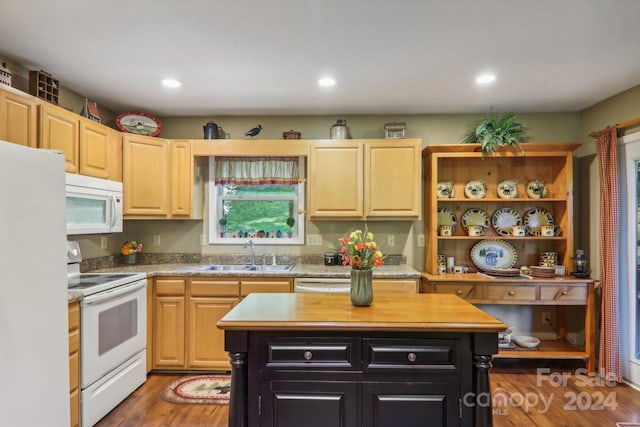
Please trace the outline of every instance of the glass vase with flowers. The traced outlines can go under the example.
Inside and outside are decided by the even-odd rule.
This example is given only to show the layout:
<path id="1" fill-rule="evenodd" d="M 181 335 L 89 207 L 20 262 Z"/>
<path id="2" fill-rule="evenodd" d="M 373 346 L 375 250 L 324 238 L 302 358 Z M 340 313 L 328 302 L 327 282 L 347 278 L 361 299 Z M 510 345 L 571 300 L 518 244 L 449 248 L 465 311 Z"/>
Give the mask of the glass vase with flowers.
<path id="1" fill-rule="evenodd" d="M 354 306 L 367 306 L 371 305 L 373 299 L 372 278 L 372 268 L 383 266 L 383 261 L 385 257 L 377 244 L 373 239 L 373 233 L 369 232 L 365 224 L 364 231 L 358 229 L 345 236 L 340 239 L 341 248 L 340 250 L 343 260 L 343 265 L 351 265 L 351 301 Z"/>
<path id="2" fill-rule="evenodd" d="M 131 241 L 125 241 L 122 247 L 121 252 L 125 257 L 128 264 L 136 264 L 137 260 L 137 253 L 142 251 L 142 244 L 135 240 Z"/>

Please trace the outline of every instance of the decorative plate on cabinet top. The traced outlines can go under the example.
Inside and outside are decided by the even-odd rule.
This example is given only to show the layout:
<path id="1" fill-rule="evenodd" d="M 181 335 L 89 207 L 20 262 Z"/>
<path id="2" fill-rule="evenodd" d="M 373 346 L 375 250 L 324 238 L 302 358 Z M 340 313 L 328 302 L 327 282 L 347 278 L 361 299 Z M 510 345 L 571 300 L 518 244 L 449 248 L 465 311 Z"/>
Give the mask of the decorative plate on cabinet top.
<path id="1" fill-rule="evenodd" d="M 498 197 L 505 199 L 509 199 L 518 197 L 518 192 L 517 185 L 518 181 L 514 179 L 509 179 L 507 180 L 501 181 L 498 185 L 497 189 L 497 193 Z"/>
<path id="2" fill-rule="evenodd" d="M 555 225 L 555 221 L 553 215 L 545 209 L 541 208 L 535 208 L 526 212 L 524 216 L 524 224 L 527 228 L 528 232 L 532 235 L 537 236 L 541 236 L 541 227 L 544 225 Z"/>
<path id="3" fill-rule="evenodd" d="M 518 212 L 511 208 L 505 207 L 495 211 L 492 217 L 492 224 L 497 233 L 501 235 L 511 235 L 511 228 L 515 225 L 522 225 L 522 219 Z"/>
<path id="4" fill-rule="evenodd" d="M 437 183 L 436 191 L 438 199 L 445 199 L 454 197 L 454 185 L 452 181 L 442 181 Z"/>
<path id="5" fill-rule="evenodd" d="M 468 233 L 468 226 L 473 225 L 478 225 L 486 227 L 488 230 L 490 223 L 490 219 L 488 214 L 484 210 L 476 208 L 472 208 L 465 211 L 461 217 L 461 223 L 464 230 Z"/>
<path id="6" fill-rule="evenodd" d="M 116 116 L 116 124 L 119 129 L 125 132 L 148 136 L 156 136 L 162 131 L 162 125 L 158 119 L 144 112 L 126 112 Z"/>
<path id="7" fill-rule="evenodd" d="M 455 216 L 452 211 L 446 208 L 438 208 L 437 213 L 437 224 L 439 228 L 442 225 L 452 225 L 452 233 L 455 234 L 457 227 L 457 221 Z"/>
<path id="8" fill-rule="evenodd" d="M 506 241 L 500 240 L 482 240 L 472 247 L 470 254 L 472 261 L 476 267 L 483 271 L 487 271 L 499 269 L 509 269 L 513 267 L 517 260 L 517 253 L 514 247 Z"/>
<path id="9" fill-rule="evenodd" d="M 476 199 L 480 199 L 486 197 L 486 189 L 485 182 L 481 180 L 472 180 L 467 182 L 464 188 L 464 193 L 467 198 Z"/>
<path id="10" fill-rule="evenodd" d="M 546 187 L 544 182 L 540 180 L 532 180 L 527 183 L 526 191 L 529 198 L 537 199 L 547 197 L 548 193 L 548 189 Z"/>

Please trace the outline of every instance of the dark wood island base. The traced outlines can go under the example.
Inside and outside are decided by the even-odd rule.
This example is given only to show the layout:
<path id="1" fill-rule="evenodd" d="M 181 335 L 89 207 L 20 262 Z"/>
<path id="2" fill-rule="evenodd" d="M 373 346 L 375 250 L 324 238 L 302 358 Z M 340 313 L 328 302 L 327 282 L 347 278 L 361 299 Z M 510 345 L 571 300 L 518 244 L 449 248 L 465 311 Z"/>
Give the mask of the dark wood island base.
<path id="1" fill-rule="evenodd" d="M 310 294 L 251 294 L 217 324 L 225 333 L 225 347 L 231 358 L 232 378 L 229 426 L 235 427 L 396 426 L 492 426 L 492 414 L 489 375 L 492 355 L 497 353 L 497 332 L 506 329 L 506 325 L 454 295 L 392 295 L 375 297 L 371 307 L 352 307 L 348 295 Z"/>

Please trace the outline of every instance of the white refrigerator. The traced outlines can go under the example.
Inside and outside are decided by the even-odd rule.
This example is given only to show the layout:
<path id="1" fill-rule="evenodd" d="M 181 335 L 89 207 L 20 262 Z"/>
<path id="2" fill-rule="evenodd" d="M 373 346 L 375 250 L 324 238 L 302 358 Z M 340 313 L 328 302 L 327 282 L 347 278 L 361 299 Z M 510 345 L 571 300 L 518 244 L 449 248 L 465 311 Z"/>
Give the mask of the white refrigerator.
<path id="1" fill-rule="evenodd" d="M 70 423 L 69 392 L 68 308 L 66 268 L 65 169 L 63 155 L 0 141 L 0 426 L 33 426 L 68 427 Z"/>

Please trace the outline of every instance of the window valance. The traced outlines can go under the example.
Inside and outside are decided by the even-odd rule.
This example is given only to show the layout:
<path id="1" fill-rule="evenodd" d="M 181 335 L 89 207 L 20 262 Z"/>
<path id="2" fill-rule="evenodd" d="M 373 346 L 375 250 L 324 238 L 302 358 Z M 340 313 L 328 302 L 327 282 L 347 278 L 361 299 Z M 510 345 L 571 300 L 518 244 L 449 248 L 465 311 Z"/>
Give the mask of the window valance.
<path id="1" fill-rule="evenodd" d="M 293 185 L 298 184 L 300 176 L 299 165 L 299 159 L 296 157 L 215 157 L 215 184 L 256 185 Z"/>

